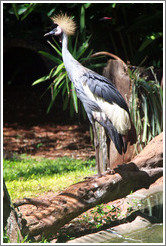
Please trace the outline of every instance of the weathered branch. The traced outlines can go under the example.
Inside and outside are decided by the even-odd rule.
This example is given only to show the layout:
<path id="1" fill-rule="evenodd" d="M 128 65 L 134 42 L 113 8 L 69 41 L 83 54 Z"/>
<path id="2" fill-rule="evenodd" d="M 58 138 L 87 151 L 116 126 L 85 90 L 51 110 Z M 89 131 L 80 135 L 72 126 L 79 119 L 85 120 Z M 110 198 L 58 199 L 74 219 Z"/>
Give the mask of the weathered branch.
<path id="1" fill-rule="evenodd" d="M 7 231 L 6 232 L 9 238 L 11 243 L 20 242 L 20 244 L 23 239 L 23 238 L 21 234 L 20 227 L 21 227 L 20 222 L 20 218 L 18 218 L 18 216 L 14 208 L 9 195 L 4 179 L 3 181 L 3 229 Z"/>
<path id="2" fill-rule="evenodd" d="M 163 172 L 162 166 L 163 156 L 163 136 L 162 133 L 149 143 L 140 154 L 135 157 L 130 163 L 119 166 L 115 170 L 116 174 L 112 175 L 107 174 L 99 178 L 92 177 L 69 187 L 47 203 L 47 207 L 42 205 L 41 210 L 36 210 L 33 214 L 25 215 L 24 219 L 26 219 L 26 226 L 23 227 L 23 233 L 25 234 L 29 233 L 30 236 L 36 236 L 43 233 L 46 236 L 51 233 L 55 233 L 64 225 L 77 216 L 98 204 L 107 202 L 124 197 L 132 191 L 142 188 L 147 188 L 160 177 L 162 176 Z M 35 201 L 32 199 L 33 204 L 37 203 L 35 198 Z M 36 205 L 40 205 L 40 201 Z"/>
<path id="3" fill-rule="evenodd" d="M 104 55 L 112 57 L 117 60 L 121 61 L 122 63 L 126 65 L 126 64 L 121 58 L 116 55 L 106 51 L 99 51 L 101 52 L 97 52 L 91 55 L 91 58 L 102 55 Z"/>
<path id="4" fill-rule="evenodd" d="M 13 204 L 15 208 L 26 204 L 31 204 L 37 206 L 41 206 L 48 207 L 50 204 L 50 202 L 46 201 L 38 200 L 40 199 L 30 198 L 25 198 L 22 200 L 20 200 L 14 203 Z"/>

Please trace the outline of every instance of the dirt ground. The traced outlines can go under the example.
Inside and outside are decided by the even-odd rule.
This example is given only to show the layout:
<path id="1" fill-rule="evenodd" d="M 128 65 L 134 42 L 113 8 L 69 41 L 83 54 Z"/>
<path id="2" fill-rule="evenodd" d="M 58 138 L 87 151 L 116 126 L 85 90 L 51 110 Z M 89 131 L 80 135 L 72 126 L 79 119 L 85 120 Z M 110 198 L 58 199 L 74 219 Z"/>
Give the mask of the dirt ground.
<path id="1" fill-rule="evenodd" d="M 3 134 L 4 156 L 8 158 L 14 153 L 22 154 L 23 153 L 29 154 L 33 156 L 39 156 L 53 159 L 58 157 L 69 156 L 75 158 L 79 158 L 84 159 L 94 157 L 94 149 L 91 141 L 89 129 L 90 126 L 88 121 L 79 122 L 78 118 L 71 119 L 68 112 L 61 109 L 61 102 L 57 101 L 49 114 L 46 111 L 50 101 L 50 97 L 49 93 L 42 98 L 40 98 L 42 92 L 35 90 L 26 90 L 26 88 L 12 86 L 14 87 L 6 87 L 4 90 Z"/>

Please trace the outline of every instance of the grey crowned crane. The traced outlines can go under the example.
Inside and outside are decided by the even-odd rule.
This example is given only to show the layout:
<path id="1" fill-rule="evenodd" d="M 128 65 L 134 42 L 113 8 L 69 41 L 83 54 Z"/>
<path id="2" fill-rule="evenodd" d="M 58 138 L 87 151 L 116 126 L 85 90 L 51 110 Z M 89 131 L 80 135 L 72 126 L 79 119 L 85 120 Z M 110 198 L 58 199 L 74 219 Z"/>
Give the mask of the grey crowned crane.
<path id="1" fill-rule="evenodd" d="M 115 145 L 116 148 L 119 154 L 125 153 L 127 148 L 127 134 L 131 127 L 131 123 L 129 111 L 128 107 L 124 99 L 117 89 L 113 85 L 110 80 L 83 66 L 72 56 L 68 49 L 68 35 L 74 35 L 76 28 L 76 24 L 70 17 L 65 14 L 61 14 L 51 18 L 53 22 L 53 30 L 45 34 L 44 36 L 52 35 L 59 36 L 60 40 L 62 43 L 62 56 L 65 68 L 70 79 L 74 85 L 77 95 L 83 104 L 88 117 L 93 129 L 94 135 L 94 142 L 96 154 L 96 162 L 98 169 L 98 175 L 100 178 L 101 174 L 99 159 L 99 142 L 95 125 L 95 121 L 96 121 L 105 128 L 106 132 Z"/>

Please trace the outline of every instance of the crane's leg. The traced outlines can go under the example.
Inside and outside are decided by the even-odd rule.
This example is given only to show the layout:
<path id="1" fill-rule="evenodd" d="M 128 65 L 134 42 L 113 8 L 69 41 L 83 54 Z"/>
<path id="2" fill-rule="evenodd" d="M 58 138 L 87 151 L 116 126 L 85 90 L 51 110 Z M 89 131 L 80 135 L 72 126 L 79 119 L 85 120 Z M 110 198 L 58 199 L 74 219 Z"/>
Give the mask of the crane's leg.
<path id="1" fill-rule="evenodd" d="M 96 156 L 96 163 L 98 170 L 98 177 L 99 177 L 103 176 L 101 174 L 100 164 L 99 159 L 99 142 L 97 132 L 94 121 L 92 124 L 94 135 L 94 141 Z"/>
<path id="2" fill-rule="evenodd" d="M 111 141 L 109 137 L 108 138 L 108 134 L 106 134 L 106 138 L 107 152 L 107 169 L 108 171 L 111 167 L 110 166 L 110 143 Z"/>
<path id="3" fill-rule="evenodd" d="M 106 138 L 107 150 L 107 154 L 108 158 L 107 156 L 108 160 L 107 165 L 107 169 L 105 173 L 108 174 L 114 174 L 115 172 L 112 168 L 111 163 L 111 159 L 110 150 L 111 140 L 107 134 L 106 133 Z"/>

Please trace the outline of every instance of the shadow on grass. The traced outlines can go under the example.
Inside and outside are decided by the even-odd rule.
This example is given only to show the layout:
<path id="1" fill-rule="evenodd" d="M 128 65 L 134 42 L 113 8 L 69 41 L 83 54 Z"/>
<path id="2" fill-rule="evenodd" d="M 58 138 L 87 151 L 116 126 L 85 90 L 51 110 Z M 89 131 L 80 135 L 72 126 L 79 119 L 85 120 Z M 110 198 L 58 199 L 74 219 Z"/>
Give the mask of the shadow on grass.
<path id="1" fill-rule="evenodd" d="M 35 160 L 34 158 L 24 157 L 23 158 L 8 160 L 4 160 L 3 168 L 3 172 L 5 181 L 12 181 L 20 178 L 26 180 L 32 178 L 37 178 L 45 176 L 51 176 L 55 174 L 61 174 L 73 171 L 82 170 L 83 170 L 88 167 L 91 168 L 95 166 L 95 161 L 94 159 L 85 161 L 81 160 L 74 159 L 67 157 L 59 158 L 55 160 L 43 159 L 39 161 Z"/>

